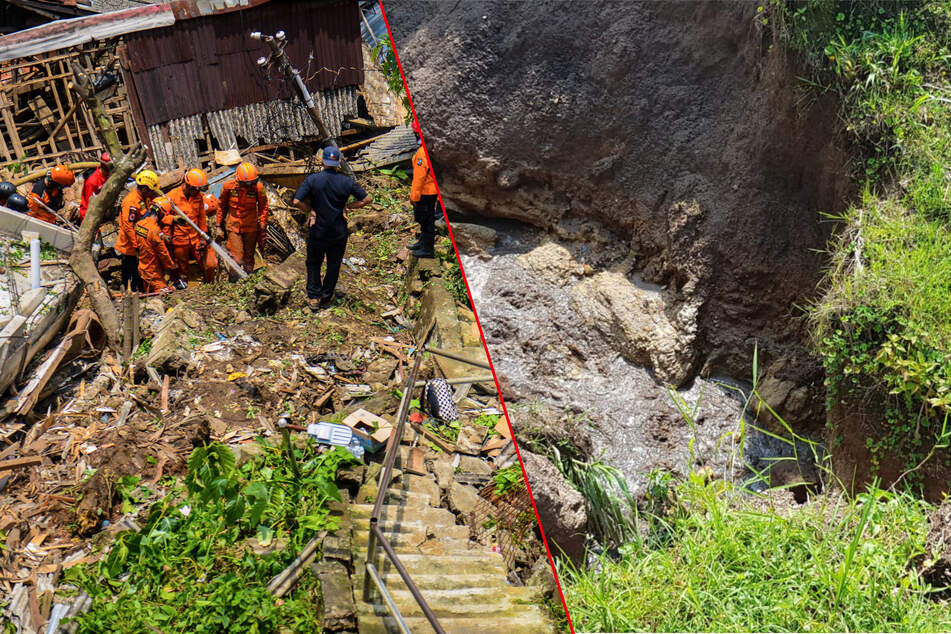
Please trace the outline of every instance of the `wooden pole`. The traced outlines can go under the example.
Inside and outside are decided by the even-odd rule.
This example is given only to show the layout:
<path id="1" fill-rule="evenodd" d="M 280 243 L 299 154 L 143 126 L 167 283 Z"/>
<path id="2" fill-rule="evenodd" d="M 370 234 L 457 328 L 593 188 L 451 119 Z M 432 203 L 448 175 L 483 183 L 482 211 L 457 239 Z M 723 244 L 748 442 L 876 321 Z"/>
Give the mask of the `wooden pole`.
<path id="1" fill-rule="evenodd" d="M 330 134 L 319 114 L 312 96 L 303 81 L 298 71 L 290 62 L 285 51 L 286 41 L 284 37 L 279 38 L 262 34 L 261 38 L 270 46 L 272 52 L 271 59 L 277 62 L 286 79 L 295 86 L 310 116 L 317 128 L 322 143 L 328 143 L 338 148 L 338 142 Z M 341 152 L 340 163 L 340 170 L 348 176 L 354 179 L 354 173 L 345 160 Z"/>

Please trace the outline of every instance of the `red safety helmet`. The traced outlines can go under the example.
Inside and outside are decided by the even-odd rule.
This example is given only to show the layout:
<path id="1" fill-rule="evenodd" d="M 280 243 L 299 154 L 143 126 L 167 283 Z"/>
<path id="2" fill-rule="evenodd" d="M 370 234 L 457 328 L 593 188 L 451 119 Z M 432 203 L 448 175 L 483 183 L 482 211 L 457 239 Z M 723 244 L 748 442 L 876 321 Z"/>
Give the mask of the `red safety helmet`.
<path id="1" fill-rule="evenodd" d="M 75 182 L 75 174 L 65 165 L 56 165 L 51 170 L 49 174 L 51 180 L 62 187 L 67 187 L 71 185 Z"/>
<path id="2" fill-rule="evenodd" d="M 248 162 L 243 162 L 236 168 L 236 177 L 239 182 L 250 185 L 256 183 L 258 179 L 258 171 L 255 165 Z"/>
<path id="3" fill-rule="evenodd" d="M 99 160 L 100 164 L 104 166 L 111 167 L 112 161 L 111 156 L 109 152 L 102 152 Z"/>
<path id="4" fill-rule="evenodd" d="M 196 168 L 187 171 L 184 177 L 185 184 L 198 189 L 206 187 L 208 183 L 207 174 L 201 169 Z"/>

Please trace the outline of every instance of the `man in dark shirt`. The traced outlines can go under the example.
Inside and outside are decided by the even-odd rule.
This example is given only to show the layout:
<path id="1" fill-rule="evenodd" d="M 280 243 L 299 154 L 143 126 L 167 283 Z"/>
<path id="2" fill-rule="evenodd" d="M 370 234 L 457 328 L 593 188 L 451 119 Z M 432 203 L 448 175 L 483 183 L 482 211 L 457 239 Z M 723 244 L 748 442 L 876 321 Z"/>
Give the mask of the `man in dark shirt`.
<path id="1" fill-rule="evenodd" d="M 369 203 L 371 198 L 357 183 L 347 176 L 337 171 L 340 161 L 340 150 L 334 146 L 323 149 L 324 170 L 308 176 L 297 190 L 292 204 L 308 214 L 307 265 L 307 283 L 306 288 L 308 303 L 313 310 L 327 308 L 332 302 L 349 233 L 344 213 L 345 209 L 357 209 Z M 321 267 L 326 257 L 327 266 L 325 275 L 321 281 Z M 352 195 L 356 200 L 348 203 Z"/>

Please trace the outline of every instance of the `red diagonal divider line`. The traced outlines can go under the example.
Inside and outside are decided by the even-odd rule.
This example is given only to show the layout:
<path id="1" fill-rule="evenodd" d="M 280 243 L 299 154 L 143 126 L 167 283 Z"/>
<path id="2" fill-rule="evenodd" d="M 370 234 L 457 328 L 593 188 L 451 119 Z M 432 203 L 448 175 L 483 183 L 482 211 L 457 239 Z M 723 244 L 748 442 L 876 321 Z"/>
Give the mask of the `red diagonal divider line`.
<path id="1" fill-rule="evenodd" d="M 472 296 L 447 214 L 445 208 L 431 158 L 429 155 L 424 136 L 420 131 L 420 136 L 424 150 L 430 165 L 437 191 L 437 196 L 464 281 L 467 293 L 479 330 L 485 353 L 489 363 L 503 412 L 510 431 L 539 528 L 570 630 L 574 634 L 575 630 L 568 610 L 567 605 L 548 542 L 540 518 L 518 445 L 493 363 L 487 345 L 484 333 L 478 315 L 477 308 Z M 414 121 L 419 124 L 412 98 L 382 0 L 378 0 L 401 77 L 407 95 Z"/>

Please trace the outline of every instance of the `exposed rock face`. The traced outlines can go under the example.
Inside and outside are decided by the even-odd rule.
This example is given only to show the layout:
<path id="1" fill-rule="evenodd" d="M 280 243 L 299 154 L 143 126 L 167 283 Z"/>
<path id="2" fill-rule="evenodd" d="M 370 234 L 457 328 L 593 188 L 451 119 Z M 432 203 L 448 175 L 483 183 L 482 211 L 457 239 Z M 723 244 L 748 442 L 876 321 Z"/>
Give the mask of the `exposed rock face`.
<path id="1" fill-rule="evenodd" d="M 807 396 L 789 394 L 798 415 L 817 427 L 823 418 L 821 369 L 805 350 L 803 325 L 794 307 L 808 302 L 818 281 L 826 236 L 818 212 L 839 210 L 849 191 L 846 154 L 837 146 L 835 104 L 821 100 L 802 104 L 795 65 L 773 46 L 770 32 L 757 26 L 755 2 L 645 2 L 530 3 L 499 1 L 448 3 L 390 0 L 385 7 L 444 197 L 451 210 L 476 216 L 518 219 L 566 240 L 590 243 L 592 254 L 631 259 L 631 269 L 647 282 L 665 287 L 667 321 L 677 334 L 678 346 L 657 353 L 649 362 L 674 383 L 695 372 L 748 377 L 753 343 L 759 347 L 761 369 L 783 359 L 783 379 L 807 388 Z M 638 329 L 613 315 L 614 327 L 632 336 Z"/>
<path id="2" fill-rule="evenodd" d="M 571 293 L 577 307 L 589 325 L 614 336 L 620 342 L 622 355 L 630 362 L 652 368 L 660 381 L 679 387 L 689 379 L 693 358 L 692 345 L 696 329 L 696 305 L 684 305 L 672 315 L 665 314 L 666 306 L 658 291 L 636 286 L 624 275 L 614 272 L 603 272 L 573 287 Z"/>
<path id="3" fill-rule="evenodd" d="M 578 564 L 583 560 L 587 518 L 584 499 L 581 494 L 570 485 L 550 461 L 543 457 L 522 449 L 520 453 L 527 474 L 541 522 L 550 546 L 563 550 L 565 554 Z"/>
<path id="4" fill-rule="evenodd" d="M 469 254 L 484 254 L 486 250 L 495 246 L 497 238 L 497 232 L 491 228 L 476 224 L 458 222 L 452 224 L 452 233 L 457 247 L 461 252 Z"/>
<path id="5" fill-rule="evenodd" d="M 697 302 L 685 302 L 676 310 L 670 310 L 671 299 L 665 300 L 659 287 L 632 280 L 626 272 L 629 261 L 621 262 L 621 268 L 597 273 L 578 262 L 566 247 L 549 241 L 517 257 L 518 262 L 535 273 L 538 279 L 557 287 L 567 287 L 577 313 L 584 321 L 584 327 L 598 330 L 615 342 L 626 360 L 653 369 L 659 381 L 679 387 L 691 377 L 694 353 L 692 345 L 696 334 Z"/>

